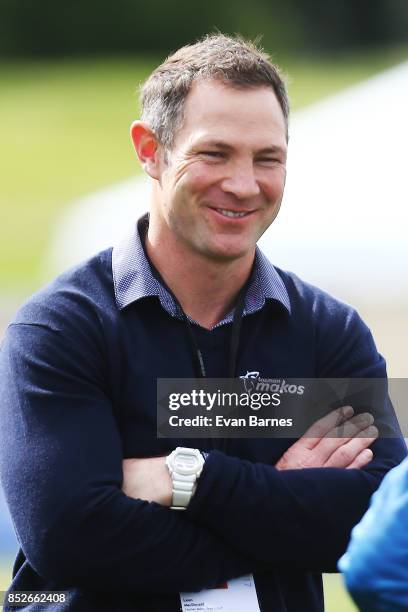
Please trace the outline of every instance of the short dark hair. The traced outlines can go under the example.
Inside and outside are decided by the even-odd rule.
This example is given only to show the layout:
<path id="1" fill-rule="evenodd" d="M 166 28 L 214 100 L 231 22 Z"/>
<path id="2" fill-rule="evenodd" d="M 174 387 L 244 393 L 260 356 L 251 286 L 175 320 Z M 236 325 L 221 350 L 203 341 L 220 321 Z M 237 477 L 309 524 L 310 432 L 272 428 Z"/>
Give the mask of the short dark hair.
<path id="1" fill-rule="evenodd" d="M 272 63 L 270 56 L 252 42 L 245 40 L 238 36 L 233 37 L 222 34 L 212 34 L 206 36 L 197 43 L 184 46 L 172 54 L 160 65 L 152 73 L 141 88 L 142 120 L 149 124 L 159 142 L 167 149 L 171 149 L 174 141 L 174 135 L 181 126 L 183 118 L 184 103 L 194 81 L 198 79 L 214 79 L 238 88 L 251 88 L 259 86 L 269 86 L 273 89 L 282 110 L 288 132 L 289 102 L 284 79 L 278 67 Z"/>

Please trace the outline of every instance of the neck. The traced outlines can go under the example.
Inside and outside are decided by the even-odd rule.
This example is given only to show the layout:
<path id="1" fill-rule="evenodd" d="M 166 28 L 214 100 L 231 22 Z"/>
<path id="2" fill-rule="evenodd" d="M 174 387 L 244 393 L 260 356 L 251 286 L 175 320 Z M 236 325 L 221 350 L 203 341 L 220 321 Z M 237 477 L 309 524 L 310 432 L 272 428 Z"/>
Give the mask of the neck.
<path id="1" fill-rule="evenodd" d="M 177 241 L 171 232 L 160 232 L 150 225 L 146 241 L 146 250 L 153 264 L 159 272 L 168 286 L 180 302 L 184 312 L 203 327 L 210 329 L 225 317 L 235 305 L 239 292 L 248 279 L 250 274 L 254 258 L 254 252 L 239 259 L 222 261 L 210 260 L 203 255 L 188 249 Z"/>

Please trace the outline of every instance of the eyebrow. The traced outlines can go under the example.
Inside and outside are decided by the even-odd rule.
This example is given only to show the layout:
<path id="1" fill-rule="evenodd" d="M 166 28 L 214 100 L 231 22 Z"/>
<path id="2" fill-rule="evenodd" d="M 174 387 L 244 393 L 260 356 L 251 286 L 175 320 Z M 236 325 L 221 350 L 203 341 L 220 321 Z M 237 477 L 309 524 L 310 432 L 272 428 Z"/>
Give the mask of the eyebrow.
<path id="1" fill-rule="evenodd" d="M 234 150 L 232 146 L 223 141 L 209 140 L 210 141 L 205 141 L 197 143 L 194 148 L 211 147 L 217 148 L 222 150 L 229 151 Z M 273 153 L 274 154 L 278 153 L 279 154 L 286 155 L 286 149 L 283 148 L 277 145 L 270 145 L 272 146 L 265 147 L 256 152 L 258 154 L 269 154 Z"/>

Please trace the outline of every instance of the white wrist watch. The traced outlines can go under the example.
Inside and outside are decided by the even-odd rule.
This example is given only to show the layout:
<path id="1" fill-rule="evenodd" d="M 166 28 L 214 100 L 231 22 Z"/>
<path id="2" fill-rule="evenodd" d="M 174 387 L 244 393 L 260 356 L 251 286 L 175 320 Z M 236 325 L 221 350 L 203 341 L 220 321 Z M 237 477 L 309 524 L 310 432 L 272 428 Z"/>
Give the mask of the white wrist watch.
<path id="1" fill-rule="evenodd" d="M 178 510 L 185 510 L 196 488 L 196 482 L 202 471 L 204 463 L 204 457 L 198 449 L 194 449 L 182 447 L 177 447 L 166 459 L 166 464 L 169 470 L 172 480 L 172 504 L 171 509 Z"/>

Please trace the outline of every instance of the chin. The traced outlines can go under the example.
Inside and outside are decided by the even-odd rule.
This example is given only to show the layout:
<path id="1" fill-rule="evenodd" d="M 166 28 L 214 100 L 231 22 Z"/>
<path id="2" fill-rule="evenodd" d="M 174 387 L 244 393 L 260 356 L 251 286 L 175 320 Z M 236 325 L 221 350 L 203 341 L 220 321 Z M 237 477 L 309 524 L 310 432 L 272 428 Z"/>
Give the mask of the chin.
<path id="1" fill-rule="evenodd" d="M 251 253 L 253 253 L 255 249 L 255 245 L 244 245 L 210 245 L 205 249 L 205 253 L 206 257 L 213 259 L 215 261 L 224 262 L 228 262 L 243 258 Z"/>

